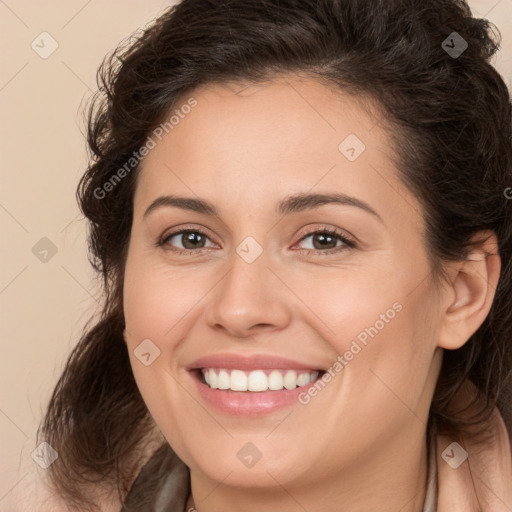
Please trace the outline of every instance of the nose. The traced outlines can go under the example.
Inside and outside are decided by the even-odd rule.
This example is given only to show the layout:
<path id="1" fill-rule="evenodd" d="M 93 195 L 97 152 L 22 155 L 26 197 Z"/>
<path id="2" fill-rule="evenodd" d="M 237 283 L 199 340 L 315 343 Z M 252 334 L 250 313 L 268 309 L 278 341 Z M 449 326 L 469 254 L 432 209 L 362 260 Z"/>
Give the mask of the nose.
<path id="1" fill-rule="evenodd" d="M 208 326 L 218 331 L 223 330 L 232 337 L 246 338 L 260 331 L 268 331 L 284 329 L 289 323 L 291 318 L 290 306 L 292 294 L 279 278 L 274 271 L 269 268 L 267 259 L 262 255 L 252 263 L 248 263 L 235 253 L 232 266 L 216 286 L 210 298 L 210 305 L 206 313 Z"/>

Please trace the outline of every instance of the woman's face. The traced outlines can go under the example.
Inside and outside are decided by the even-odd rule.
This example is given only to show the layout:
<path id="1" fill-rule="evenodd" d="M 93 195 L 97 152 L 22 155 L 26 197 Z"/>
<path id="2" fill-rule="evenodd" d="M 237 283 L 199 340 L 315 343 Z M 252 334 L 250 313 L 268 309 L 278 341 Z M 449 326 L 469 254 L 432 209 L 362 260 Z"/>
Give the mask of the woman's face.
<path id="1" fill-rule="evenodd" d="M 291 488 L 341 477 L 354 478 L 363 471 L 368 479 L 393 458 L 407 468 L 407 454 L 423 436 L 440 360 L 436 351 L 440 309 L 423 238 L 424 224 L 418 201 L 398 180 L 386 127 L 354 98 L 312 80 L 289 76 L 261 86 L 214 85 L 198 89 L 191 95 L 198 104 L 181 110 L 173 125 L 152 135 L 155 144 L 144 159 L 134 199 L 134 214 L 124 282 L 125 335 L 135 379 L 151 414 L 169 443 L 196 476 L 238 486 Z"/>

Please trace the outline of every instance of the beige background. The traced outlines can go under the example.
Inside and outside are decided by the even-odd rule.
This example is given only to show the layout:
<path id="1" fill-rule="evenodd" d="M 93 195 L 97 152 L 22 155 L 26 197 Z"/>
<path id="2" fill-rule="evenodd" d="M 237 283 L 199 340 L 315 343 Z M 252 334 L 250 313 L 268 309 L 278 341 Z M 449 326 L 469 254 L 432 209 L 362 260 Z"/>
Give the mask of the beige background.
<path id="1" fill-rule="evenodd" d="M 1 339 L 0 376 L 0 511 L 3 498 L 24 478 L 33 462 L 29 455 L 35 447 L 35 435 L 42 413 L 68 353 L 77 340 L 86 321 L 96 308 L 100 290 L 87 261 L 86 229 L 75 200 L 76 184 L 87 164 L 82 109 L 85 100 L 95 88 L 95 73 L 101 59 L 123 39 L 142 26 L 173 2 L 150 0 L 100 0 L 46 1 L 0 0 L 0 43 L 3 48 L 0 71 L 0 86 L 2 178 L 0 193 L 0 223 L 4 249 L 1 262 L 0 277 Z M 512 0 L 471 0 L 475 15 L 489 17 L 503 33 L 503 49 L 494 62 L 510 86 L 512 79 Z M 41 58 L 30 45 L 44 30 L 58 42 L 58 49 L 46 59 Z M 49 238 L 58 251 L 53 256 L 48 252 L 46 263 L 37 258 L 31 249 L 44 237 Z M 51 43 L 46 39 L 45 48 Z"/>

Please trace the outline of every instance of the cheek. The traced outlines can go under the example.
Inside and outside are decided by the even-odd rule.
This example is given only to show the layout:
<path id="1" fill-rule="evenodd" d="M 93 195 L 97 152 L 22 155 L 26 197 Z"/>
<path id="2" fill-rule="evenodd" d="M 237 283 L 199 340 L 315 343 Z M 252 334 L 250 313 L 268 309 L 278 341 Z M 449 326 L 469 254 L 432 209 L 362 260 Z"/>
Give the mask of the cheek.
<path id="1" fill-rule="evenodd" d="M 347 401 L 371 416 L 377 411 L 385 409 L 391 403 L 416 404 L 429 378 L 430 367 L 435 350 L 438 325 L 438 299 L 428 279 L 418 286 L 419 276 L 428 275 L 428 269 L 419 272 L 415 265 L 406 266 L 406 261 L 399 266 L 388 267 L 386 272 L 356 272 L 340 272 L 335 279 L 326 279 L 320 276 L 314 280 L 315 286 L 295 278 L 296 290 L 307 298 L 307 303 L 315 313 L 314 322 L 322 336 L 342 359 L 341 363 L 332 368 L 334 373 L 343 377 L 332 381 L 340 382 L 340 410 Z M 397 392 L 401 396 L 399 401 L 396 396 Z"/>
<path id="2" fill-rule="evenodd" d="M 126 328 L 125 335 L 132 368 L 137 384 L 149 409 L 153 413 L 154 404 L 158 404 L 158 397 L 163 395 L 154 391 L 158 389 L 166 389 L 166 395 L 174 396 L 176 391 L 172 375 L 176 375 L 176 368 L 172 363 L 176 360 L 172 356 L 180 338 L 184 335 L 180 321 L 192 303 L 182 292 L 167 279 L 162 278 L 162 274 L 142 257 L 132 253 L 128 257 L 124 279 L 123 303 Z"/>
<path id="3" fill-rule="evenodd" d="M 346 382 L 349 389 L 353 393 L 354 407 L 358 407 L 362 413 L 384 425 L 394 423 L 397 427 L 404 422 L 408 422 L 416 416 L 426 418 L 429 400 L 428 392 L 436 376 L 432 366 L 436 345 L 437 322 L 435 314 L 436 308 L 435 298 L 429 289 L 419 289 L 413 294 L 391 294 L 387 299 L 372 310 L 372 314 L 359 315 L 358 320 L 365 322 L 362 328 L 358 327 L 359 332 L 345 341 L 344 346 L 346 358 L 352 357 Z M 347 343 L 351 347 L 346 350 Z"/>
<path id="4" fill-rule="evenodd" d="M 179 280 L 169 278 L 162 270 L 153 267 L 145 261 L 132 255 L 127 260 L 124 284 L 124 311 L 126 323 L 126 338 L 132 370 L 137 386 L 152 417 L 167 439 L 181 456 L 183 452 L 183 439 L 187 438 L 186 432 L 181 427 L 180 418 L 187 409 L 186 399 L 188 395 L 183 390 L 183 384 L 178 384 L 182 377 L 176 363 L 181 339 L 186 338 L 187 314 L 197 300 L 193 289 L 179 286 Z M 142 352 L 137 348 L 151 339 L 146 351 L 150 353 L 150 364 L 146 365 L 136 356 Z"/>
<path id="5" fill-rule="evenodd" d="M 180 411 L 189 410 L 187 387 L 191 385 L 186 371 L 179 365 L 183 363 L 182 353 L 188 346 L 186 341 L 190 339 L 191 328 L 197 323 L 202 310 L 201 305 L 208 291 L 218 278 L 217 274 L 209 277 L 202 272 L 176 267 L 171 269 L 164 263 L 154 263 L 141 252 L 128 254 L 124 282 L 124 312 L 126 324 L 126 338 L 132 368 L 137 385 L 148 408 L 162 430 L 168 432 L 176 432 L 176 424 L 165 426 L 174 417 L 178 417 Z M 149 340 L 159 349 L 159 355 L 150 366 L 145 366 L 136 356 L 139 345 L 145 340 Z"/>
<path id="6" fill-rule="evenodd" d="M 334 363 L 337 354 L 345 356 L 346 366 L 309 405 L 297 405 L 295 414 L 299 420 L 294 424 L 283 423 L 282 434 L 260 442 L 272 453 L 280 454 L 281 465 L 289 467 L 297 466 L 296 453 L 289 443 L 311 446 L 311 453 L 301 454 L 311 462 L 317 461 L 317 453 L 325 453 L 325 442 L 329 445 L 329 457 L 321 459 L 331 467 L 339 465 L 340 453 L 349 461 L 357 459 L 362 450 L 379 446 L 411 421 L 417 421 L 410 411 L 418 402 L 428 376 L 435 325 L 430 314 L 435 303 L 427 284 L 417 287 L 418 273 L 412 268 L 393 266 L 389 262 L 366 267 L 365 271 L 355 269 L 331 269 L 319 266 L 308 271 L 292 268 L 280 271 L 279 275 L 291 288 L 283 287 L 279 296 L 293 312 L 290 329 L 311 334 L 308 341 L 316 347 L 320 346 L 331 354 Z M 218 280 L 219 272 L 172 268 L 144 261 L 142 255 L 137 258 L 132 255 L 128 260 L 125 274 L 124 303 L 128 345 L 135 379 L 148 409 L 168 441 L 183 460 L 200 465 L 205 453 L 213 453 L 211 467 L 217 467 L 217 454 L 236 453 L 240 444 L 238 436 L 233 441 L 204 410 L 192 401 L 178 380 L 182 374 L 177 362 L 195 324 L 203 322 L 208 307 L 215 307 L 209 292 Z M 152 339 L 162 352 L 151 366 L 146 367 L 134 357 L 133 351 L 143 339 Z M 303 420 L 326 434 L 312 440 L 308 430 L 296 428 Z M 237 463 L 234 457 L 224 461 L 217 471 L 223 472 L 227 465 Z M 369 427 L 379 425 L 378 431 Z"/>
<path id="7" fill-rule="evenodd" d="M 128 258 L 125 275 L 124 286 L 124 310 L 127 331 L 131 336 L 133 341 L 148 338 L 163 341 L 168 345 L 180 335 L 178 334 L 189 321 L 189 315 L 193 314 L 194 308 L 204 294 L 203 288 L 199 280 L 190 278 L 191 273 L 184 270 L 167 268 L 161 265 L 149 263 L 142 258 Z"/>
<path id="8" fill-rule="evenodd" d="M 389 331 L 389 325 L 398 321 L 404 302 L 404 285 L 390 273 L 388 278 L 381 268 L 374 267 L 371 271 L 360 268 L 348 268 L 325 270 L 320 267 L 316 274 L 306 273 L 302 275 L 296 272 L 287 276 L 287 281 L 293 283 L 293 289 L 296 296 L 302 299 L 306 307 L 302 309 L 310 324 L 315 326 L 322 336 L 340 353 L 348 350 L 352 340 L 357 339 L 363 344 L 382 332 Z"/>

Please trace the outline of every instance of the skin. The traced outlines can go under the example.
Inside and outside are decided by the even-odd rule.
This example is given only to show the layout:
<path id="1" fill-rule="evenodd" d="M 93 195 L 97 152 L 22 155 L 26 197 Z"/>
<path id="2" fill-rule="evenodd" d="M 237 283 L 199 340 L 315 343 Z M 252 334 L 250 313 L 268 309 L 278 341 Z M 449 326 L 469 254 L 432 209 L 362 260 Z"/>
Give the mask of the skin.
<path id="1" fill-rule="evenodd" d="M 489 310 L 500 269 L 499 256 L 493 255 L 494 237 L 474 251 L 466 261 L 449 263 L 442 286 L 434 283 L 424 240 L 424 222 L 420 203 L 400 181 L 392 160 L 392 147 L 378 110 L 312 78 L 286 75 L 263 85 L 231 84 L 209 85 L 192 92 L 199 104 L 167 134 L 143 160 L 134 199 L 134 216 L 124 278 L 125 336 L 137 385 L 158 427 L 190 471 L 194 507 L 200 512 L 242 511 L 335 511 L 343 504 L 343 511 L 422 511 L 427 475 L 426 421 L 442 358 L 442 349 L 460 348 L 483 321 Z M 326 370 L 349 349 L 353 340 L 397 302 L 403 307 L 308 405 L 298 403 L 269 414 L 251 417 L 224 414 L 206 405 L 185 367 L 199 357 L 220 353 L 280 355 Z M 284 216 L 275 214 L 275 205 L 290 194 L 299 193 L 342 193 L 367 203 L 379 217 L 354 206 L 331 204 Z M 206 199 L 219 209 L 218 217 L 172 207 L 161 207 L 144 217 L 145 210 L 159 196 L 168 194 Z M 356 245 L 328 255 L 306 229 L 336 229 L 356 240 Z M 163 246 L 156 246 L 162 235 L 185 229 L 200 229 L 207 237 L 201 247 L 185 249 L 184 236 L 175 236 Z M 349 134 L 356 134 L 367 148 L 353 163 L 337 147 Z M 159 348 L 160 356 L 147 367 L 134 356 L 135 348 L 147 337 Z M 250 265 L 235 250 L 250 235 L 264 250 Z M 263 454 L 256 465 L 247 469 L 236 454 L 249 441 Z M 340 248 L 343 243 L 335 238 L 327 248 Z"/>

